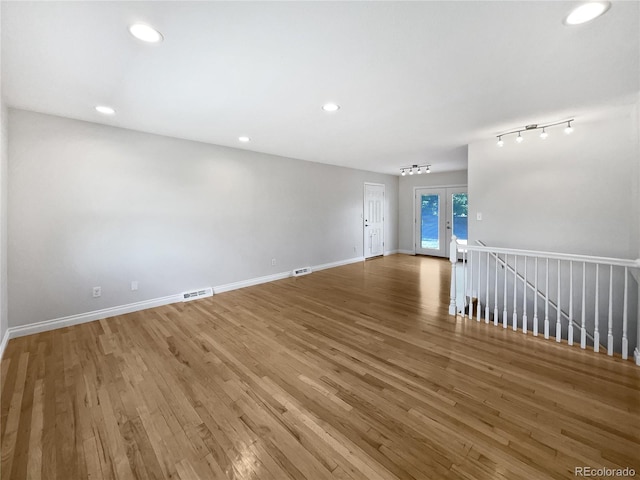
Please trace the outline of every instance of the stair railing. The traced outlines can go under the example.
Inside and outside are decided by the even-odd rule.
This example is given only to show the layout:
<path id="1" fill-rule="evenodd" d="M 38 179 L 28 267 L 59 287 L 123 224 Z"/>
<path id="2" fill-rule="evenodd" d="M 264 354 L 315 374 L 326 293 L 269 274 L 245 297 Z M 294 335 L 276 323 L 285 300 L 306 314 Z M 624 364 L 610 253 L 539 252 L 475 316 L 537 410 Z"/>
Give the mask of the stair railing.
<path id="1" fill-rule="evenodd" d="M 556 311 L 556 316 L 559 312 L 566 322 L 572 321 L 574 328 L 581 328 L 581 326 L 574 318 L 573 320 L 569 318 L 569 314 L 563 310 L 559 310 L 557 305 L 555 302 L 536 287 L 537 282 L 533 283 L 516 271 L 495 253 L 490 253 L 492 259 L 498 262 L 501 268 L 506 268 L 513 274 L 517 275 L 518 280 L 527 286 L 536 295 L 543 301 L 548 302 L 544 304 Z M 592 334 L 587 331 L 587 338 L 594 342 L 596 342 Z M 535 314 L 537 313 L 537 298 L 534 307 L 534 319 L 536 318 Z M 545 328 L 545 338 L 549 339 L 549 329 Z M 486 247 L 486 244 L 480 241 L 476 241 L 477 245 Z M 488 308 L 486 308 L 486 318 L 488 318 Z M 534 335 L 537 335 L 537 331 L 534 330 Z M 486 305 L 488 305 L 488 297 L 486 300 Z M 548 319 L 548 312 L 546 312 L 546 316 Z M 536 265 L 536 274 L 538 269 Z M 549 269 L 546 267 L 545 271 Z"/>
<path id="2" fill-rule="evenodd" d="M 450 261 L 452 265 L 449 313 L 455 315 L 460 314 L 481 322 L 484 307 L 484 321 L 489 324 L 491 315 L 490 305 L 493 300 L 493 323 L 497 326 L 501 322 L 504 329 L 510 324 L 515 332 L 519 329 L 526 335 L 531 330 L 534 336 L 539 335 L 539 302 L 543 303 L 544 311 L 543 326 L 544 338 L 549 338 L 553 326 L 556 342 L 566 340 L 569 345 L 574 344 L 574 331 L 579 331 L 580 347 L 585 350 L 588 338 L 596 354 L 600 349 L 601 316 L 606 318 L 606 352 L 612 356 L 615 350 L 619 351 L 623 359 L 627 359 L 629 354 L 629 317 L 633 317 L 636 333 L 634 356 L 636 364 L 640 366 L 640 313 L 631 316 L 629 311 L 630 287 L 630 272 L 640 270 L 640 259 L 635 260 L 491 247 L 484 245 L 459 245 L 454 235 L 450 247 Z M 555 324 L 551 324 L 550 308 L 556 311 Z M 563 292 L 565 297 L 567 312 L 562 309 Z M 555 289 L 551 290 L 550 274 L 555 282 Z M 530 330 L 528 312 L 533 312 Z M 458 295 L 460 287 L 461 282 L 464 295 Z M 462 253 L 462 266 L 457 260 Z M 640 300 L 640 286 L 638 286 L 638 297 Z M 518 306 L 523 309 L 519 315 Z M 563 339 L 563 326 L 566 331 Z M 530 291 L 534 292 L 531 299 Z"/>

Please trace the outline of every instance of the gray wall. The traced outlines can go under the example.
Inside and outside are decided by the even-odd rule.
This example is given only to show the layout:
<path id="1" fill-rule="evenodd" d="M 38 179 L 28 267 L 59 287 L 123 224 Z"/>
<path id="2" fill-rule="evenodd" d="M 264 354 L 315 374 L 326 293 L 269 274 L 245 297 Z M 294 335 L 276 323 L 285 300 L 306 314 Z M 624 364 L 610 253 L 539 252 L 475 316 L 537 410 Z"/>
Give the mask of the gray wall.
<path id="1" fill-rule="evenodd" d="M 0 342 L 3 339 L 8 327 L 7 268 L 7 197 L 8 185 L 7 181 L 8 165 L 8 113 L 6 107 L 0 99 Z"/>
<path id="2" fill-rule="evenodd" d="M 291 270 L 296 267 L 336 262 L 363 255 L 362 218 L 364 181 L 386 184 L 385 251 L 397 250 L 398 177 L 331 166 L 176 139 L 18 110 L 9 110 L 9 315 L 10 327 L 176 294 L 193 288 L 221 285 Z M 102 286 L 102 298 L 92 299 L 92 286 Z M 139 281 L 139 291 L 130 291 L 130 281 Z"/>
<path id="3" fill-rule="evenodd" d="M 0 343 L 3 339 L 8 327 L 7 292 L 7 179 L 8 157 L 8 146 L 7 109 L 4 103 L 4 98 L 2 92 L 2 73 L 0 68 Z"/>
<path id="4" fill-rule="evenodd" d="M 637 258 L 639 254 L 638 140 L 637 107 L 627 107 L 596 118 L 576 121 L 574 134 L 564 135 L 562 126 L 549 129 L 549 138 L 543 141 L 535 135 L 526 134 L 526 141 L 517 145 L 510 136 L 506 138 L 504 147 L 498 148 L 493 138 L 469 146 L 469 241 L 481 240 L 489 245 L 506 247 L 625 258 Z M 484 220 L 476 221 L 476 212 L 481 212 Z"/>
<path id="5" fill-rule="evenodd" d="M 399 186 L 399 197 L 398 201 L 399 209 L 399 248 L 401 252 L 408 253 L 414 251 L 414 239 L 413 235 L 414 217 L 414 188 L 419 187 L 431 187 L 459 185 L 467 185 L 467 170 L 444 172 L 400 177 Z"/>

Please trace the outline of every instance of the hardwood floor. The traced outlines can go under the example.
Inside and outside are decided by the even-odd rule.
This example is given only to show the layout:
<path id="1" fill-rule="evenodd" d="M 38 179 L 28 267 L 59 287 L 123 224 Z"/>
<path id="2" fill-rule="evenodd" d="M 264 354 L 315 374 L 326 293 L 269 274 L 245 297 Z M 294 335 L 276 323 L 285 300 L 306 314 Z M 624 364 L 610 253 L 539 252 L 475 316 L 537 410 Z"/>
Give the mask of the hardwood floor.
<path id="1" fill-rule="evenodd" d="M 2 363 L 1 426 L 1 479 L 258 479 L 263 480 L 518 479 L 574 478 L 574 467 L 633 468 L 640 476 L 640 368 L 626 362 L 485 324 L 448 316 L 449 263 L 436 259 L 396 255 L 230 292 L 190 303 L 176 304 L 9 341 Z"/>

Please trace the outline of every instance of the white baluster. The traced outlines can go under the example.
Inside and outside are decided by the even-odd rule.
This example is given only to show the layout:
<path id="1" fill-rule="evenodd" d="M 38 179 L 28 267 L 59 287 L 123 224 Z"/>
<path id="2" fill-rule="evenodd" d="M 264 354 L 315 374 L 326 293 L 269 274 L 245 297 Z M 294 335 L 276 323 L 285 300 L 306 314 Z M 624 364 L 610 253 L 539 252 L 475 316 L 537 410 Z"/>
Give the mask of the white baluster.
<path id="1" fill-rule="evenodd" d="M 473 320 L 473 297 L 472 299 L 473 293 L 473 251 L 469 251 L 469 280 L 470 284 L 469 293 L 469 301 L 468 318 Z"/>
<path id="2" fill-rule="evenodd" d="M 557 308 L 556 331 L 556 342 L 561 342 L 562 335 L 561 328 L 561 317 L 562 313 L 561 308 L 561 260 L 558 260 L 557 281 Z"/>
<path id="3" fill-rule="evenodd" d="M 514 331 L 517 331 L 517 254 L 514 257 L 514 277 L 513 300 L 513 308 L 512 327 Z"/>
<path id="4" fill-rule="evenodd" d="M 544 331 L 544 338 L 547 339 L 549 338 L 549 292 L 549 260 L 547 257 L 546 261 L 545 284 L 545 308 Z"/>
<path id="5" fill-rule="evenodd" d="M 533 329 L 533 335 L 538 337 L 538 316 L 537 312 L 538 310 L 538 257 L 535 257 L 534 268 L 535 268 L 534 281 L 534 306 Z"/>
<path id="6" fill-rule="evenodd" d="M 489 283 L 490 277 L 489 273 L 490 263 L 490 255 L 487 251 L 486 260 L 486 281 L 485 304 L 485 323 L 489 324 Z"/>
<path id="7" fill-rule="evenodd" d="M 498 291 L 497 293 L 498 285 L 498 261 L 499 257 L 497 253 L 495 256 L 495 267 L 494 290 L 494 326 L 498 326 L 499 317 L 498 312 Z"/>
<path id="8" fill-rule="evenodd" d="M 584 349 L 586 348 L 586 264 L 587 263 L 583 262 L 582 271 L 582 294 L 581 317 L 581 348 Z"/>
<path id="9" fill-rule="evenodd" d="M 596 264 L 595 294 L 594 321 L 594 352 L 597 353 L 599 352 L 600 343 L 599 332 L 599 264 Z"/>
<path id="10" fill-rule="evenodd" d="M 570 261 L 570 277 L 569 300 L 569 313 L 568 334 L 568 344 L 573 346 L 573 261 Z"/>
<path id="11" fill-rule="evenodd" d="M 608 325 L 607 348 L 607 354 L 612 357 L 613 353 L 613 333 L 612 329 L 613 317 L 613 265 L 610 265 L 609 280 L 609 294 L 608 317 Z"/>
<path id="12" fill-rule="evenodd" d="M 524 334 L 527 334 L 528 327 L 527 324 L 528 321 L 527 316 L 527 276 L 527 271 L 528 259 L 525 255 L 524 259 L 525 265 L 524 272 L 523 295 L 523 312 L 522 321 L 523 323 L 522 330 Z"/>
<path id="13" fill-rule="evenodd" d="M 460 314 L 464 317 L 465 314 L 467 286 L 467 252 L 466 248 L 461 248 L 462 254 L 462 264 L 463 272 L 462 270 L 463 284 L 462 293 L 460 301 L 461 301 L 461 305 L 458 306 L 458 314 Z"/>
<path id="14" fill-rule="evenodd" d="M 508 256 L 509 255 L 505 254 L 504 263 L 504 280 L 503 297 L 504 301 L 503 316 L 503 328 L 507 328 L 508 321 L 507 316 L 507 272 L 508 260 Z"/>
<path id="15" fill-rule="evenodd" d="M 478 272 L 477 279 L 478 280 L 477 285 L 477 294 L 476 299 L 477 297 L 476 320 L 479 322 L 481 319 L 481 306 L 480 302 L 481 282 L 481 252 L 478 252 L 478 264 L 477 268 Z"/>
<path id="16" fill-rule="evenodd" d="M 622 343 L 622 359 L 628 359 L 628 339 L 627 335 L 628 321 L 628 267 L 624 267 L 624 289 L 623 312 L 623 320 Z"/>
<path id="17" fill-rule="evenodd" d="M 456 307 L 457 309 L 456 300 L 457 296 L 456 287 L 456 275 L 457 253 L 457 247 L 456 236 L 453 234 L 450 246 L 451 277 L 450 294 L 449 315 L 456 315 Z"/>

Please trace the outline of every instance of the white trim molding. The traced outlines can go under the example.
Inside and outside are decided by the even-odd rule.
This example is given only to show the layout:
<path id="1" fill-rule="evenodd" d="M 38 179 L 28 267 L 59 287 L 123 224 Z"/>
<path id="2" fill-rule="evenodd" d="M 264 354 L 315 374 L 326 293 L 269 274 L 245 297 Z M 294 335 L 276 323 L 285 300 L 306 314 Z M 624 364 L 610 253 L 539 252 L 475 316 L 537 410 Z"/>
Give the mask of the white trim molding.
<path id="1" fill-rule="evenodd" d="M 7 331 L 7 335 L 10 339 L 75 325 L 133 312 L 175 303 L 183 301 L 182 294 L 177 294 L 164 297 L 157 298 L 114 307 L 47 320 L 22 326 L 10 327 Z"/>
<path id="2" fill-rule="evenodd" d="M 4 352 L 9 340 L 9 331 L 7 330 L 4 335 L 0 343 L 0 362 L 1 362 Z"/>
<path id="3" fill-rule="evenodd" d="M 47 320 L 22 326 L 8 328 L 0 344 L 0 360 L 10 339 L 57 329 L 133 312 L 175 303 L 183 302 L 183 294 L 176 294 L 124 305 Z M 291 276 L 291 271 L 249 279 L 222 285 L 213 288 L 214 294 L 226 292 L 233 290 L 270 282 L 287 278 Z M 364 257 L 355 257 L 349 259 L 313 266 L 312 270 L 317 271 L 364 261 Z"/>
<path id="4" fill-rule="evenodd" d="M 257 285 L 287 278 L 292 274 L 288 271 L 279 273 L 240 281 L 222 285 L 214 287 L 214 293 L 217 294 L 226 292 L 251 286 Z"/>
<path id="5" fill-rule="evenodd" d="M 360 257 L 354 257 L 349 259 L 318 265 L 312 267 L 313 270 L 316 271 L 333 268 L 350 264 L 355 263 L 362 262 L 366 259 L 362 256 Z"/>

